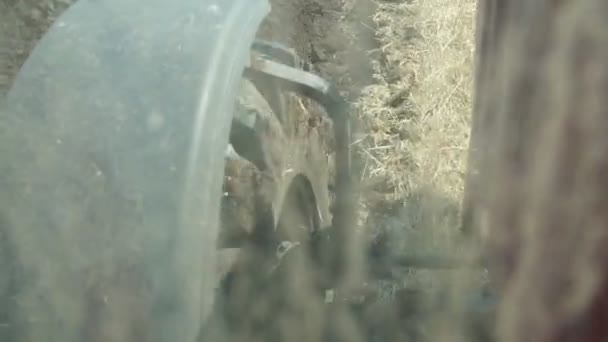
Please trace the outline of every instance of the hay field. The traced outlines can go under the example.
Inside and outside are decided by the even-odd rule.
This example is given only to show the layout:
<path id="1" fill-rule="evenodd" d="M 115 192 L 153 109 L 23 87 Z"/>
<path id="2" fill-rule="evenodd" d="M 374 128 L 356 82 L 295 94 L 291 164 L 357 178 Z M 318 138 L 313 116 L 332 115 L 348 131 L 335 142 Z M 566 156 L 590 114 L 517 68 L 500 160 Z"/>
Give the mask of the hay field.
<path id="1" fill-rule="evenodd" d="M 379 49 L 373 62 L 374 82 L 365 88 L 355 103 L 366 129 L 358 138 L 357 150 L 364 161 L 362 180 L 364 188 L 363 205 L 368 216 L 365 226 L 372 239 L 385 239 L 390 253 L 399 254 L 434 253 L 439 252 L 456 253 L 461 248 L 458 230 L 468 151 L 472 105 L 475 0 L 414 0 L 410 1 L 378 1 L 373 15 L 375 35 Z M 443 300 L 440 294 L 446 290 L 452 295 L 451 309 L 458 310 L 466 293 L 486 281 L 484 273 L 413 270 L 403 270 L 397 274 L 395 287 L 423 289 L 428 305 Z M 431 340 L 455 340 L 454 332 L 462 327 L 462 322 L 452 317 L 438 317 L 417 326 Z"/>
<path id="2" fill-rule="evenodd" d="M 378 1 L 376 10 L 373 16 L 380 52 L 374 63 L 374 83 L 366 87 L 356 104 L 368 130 L 362 134 L 358 150 L 365 161 L 362 180 L 366 185 L 365 200 L 370 212 L 371 226 L 385 228 L 403 244 L 402 248 L 424 245 L 437 248 L 451 245 L 457 232 L 459 208 L 463 191 L 470 127 L 473 51 L 474 46 L 473 33 L 475 1 L 467 0 L 450 1 L 444 0 L 414 0 L 409 2 L 393 1 Z"/>

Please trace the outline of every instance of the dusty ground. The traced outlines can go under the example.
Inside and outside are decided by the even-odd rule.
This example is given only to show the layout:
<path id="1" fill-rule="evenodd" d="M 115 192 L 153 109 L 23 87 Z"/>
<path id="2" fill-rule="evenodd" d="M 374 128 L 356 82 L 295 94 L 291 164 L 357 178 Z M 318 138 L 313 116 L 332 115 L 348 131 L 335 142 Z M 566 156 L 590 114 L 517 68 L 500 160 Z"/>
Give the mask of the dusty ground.
<path id="1" fill-rule="evenodd" d="M 474 0 L 272 0 L 274 10 L 281 13 L 280 19 L 272 19 L 268 25 L 282 28 L 271 30 L 271 37 L 293 46 L 315 66 L 320 74 L 337 83 L 344 95 L 350 99 L 357 110 L 358 126 L 354 147 L 361 160 L 360 174 L 364 189 L 361 202 L 364 215 L 362 227 L 369 238 L 389 240 L 387 248 L 396 253 L 415 251 L 456 250 L 459 208 L 463 187 L 471 105 Z M 71 0 L 34 1 L 26 0 L 15 1 L 1 0 L 0 5 L 0 98 L 6 91 L 17 68 L 42 32 Z M 389 287 L 422 287 L 426 289 L 439 288 L 448 275 L 407 270 L 388 283 Z"/>

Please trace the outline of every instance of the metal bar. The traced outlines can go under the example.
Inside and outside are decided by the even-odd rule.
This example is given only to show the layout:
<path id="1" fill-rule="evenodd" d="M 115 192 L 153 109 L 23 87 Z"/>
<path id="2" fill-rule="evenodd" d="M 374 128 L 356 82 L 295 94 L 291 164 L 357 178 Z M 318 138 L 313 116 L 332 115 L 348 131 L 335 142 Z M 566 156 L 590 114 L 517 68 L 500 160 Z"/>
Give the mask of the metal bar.
<path id="1" fill-rule="evenodd" d="M 274 41 L 255 40 L 251 49 L 263 55 L 267 55 L 272 58 L 278 60 L 287 65 L 291 67 L 297 67 L 299 59 L 295 51 L 295 50 Z"/>
<path id="2" fill-rule="evenodd" d="M 335 187 L 336 197 L 333 216 L 331 245 L 332 256 L 328 266 L 334 282 L 339 282 L 347 276 L 353 255 L 356 251 L 352 248 L 355 234 L 350 229 L 356 225 L 356 208 L 358 197 L 358 189 L 351 174 L 352 164 L 350 148 L 351 136 L 350 106 L 340 95 L 335 86 L 315 74 L 279 63 L 260 56 L 253 52 L 251 58 L 250 65 L 245 71 L 245 76 L 255 79 L 270 78 L 280 83 L 283 88 L 299 93 L 312 99 L 324 106 L 327 113 L 332 119 L 336 144 L 336 155 L 335 159 L 336 169 Z"/>
<path id="3" fill-rule="evenodd" d="M 294 90 L 301 92 L 319 102 L 325 105 L 329 99 L 328 97 L 333 97 L 334 94 L 331 94 L 331 86 L 329 82 L 318 76 L 309 72 L 293 67 L 253 54 L 251 58 L 250 65 L 245 71 L 245 75 L 258 75 L 263 74 L 283 82 Z"/>

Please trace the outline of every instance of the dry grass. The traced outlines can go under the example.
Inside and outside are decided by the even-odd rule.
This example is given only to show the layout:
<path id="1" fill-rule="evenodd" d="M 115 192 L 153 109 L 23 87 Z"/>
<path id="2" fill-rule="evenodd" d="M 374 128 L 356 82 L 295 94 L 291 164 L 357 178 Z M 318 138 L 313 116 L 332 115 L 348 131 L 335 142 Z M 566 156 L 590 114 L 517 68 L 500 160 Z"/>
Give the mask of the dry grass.
<path id="1" fill-rule="evenodd" d="M 367 225 L 375 235 L 379 232 L 387 235 L 397 253 L 405 253 L 418 251 L 443 252 L 456 248 L 461 198 L 463 194 L 472 105 L 474 30 L 476 0 L 414 0 L 409 2 L 379 1 L 374 16 L 379 49 L 374 63 L 375 83 L 365 89 L 357 104 L 363 122 L 367 123 L 367 132 L 360 138 L 359 149 L 364 161 L 363 182 L 369 186 L 364 201 L 370 213 Z M 451 308 L 458 310 L 462 305 L 463 291 L 481 280 L 478 273 L 417 271 L 404 272 L 400 286 L 430 290 L 427 300 L 434 301 L 440 300 L 433 294 L 440 293 L 448 285 L 452 292 Z M 447 324 L 453 328 L 425 326 L 440 334 L 428 333 L 432 340 L 455 340 L 456 327 L 461 323 L 453 317 L 446 320 L 441 317 L 434 317 L 437 324 Z M 450 332 L 450 336 L 441 336 L 443 332 Z"/>
<path id="2" fill-rule="evenodd" d="M 470 122 L 472 77 L 473 32 L 475 0 L 415 0 L 409 3 L 379 2 L 374 18 L 381 52 L 375 62 L 375 84 L 366 88 L 357 104 L 369 130 L 359 147 L 365 161 L 363 173 L 364 181 L 376 183 L 372 193 L 381 197 L 384 203 L 395 202 L 406 211 L 399 223 L 404 229 L 417 230 L 424 226 L 425 234 L 433 245 L 442 244 L 450 239 L 457 219 L 458 207 L 463 190 Z"/>

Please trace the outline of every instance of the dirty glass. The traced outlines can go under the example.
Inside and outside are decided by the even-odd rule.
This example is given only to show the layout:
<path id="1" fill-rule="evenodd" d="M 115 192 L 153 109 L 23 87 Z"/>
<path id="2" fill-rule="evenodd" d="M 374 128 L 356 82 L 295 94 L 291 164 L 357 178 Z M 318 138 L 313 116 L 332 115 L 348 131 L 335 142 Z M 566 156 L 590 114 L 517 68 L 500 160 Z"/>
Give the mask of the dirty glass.
<path id="1" fill-rule="evenodd" d="M 605 170 L 606 6 L 599 1 L 393 0 L 0 0 L 0 341 L 518 341 L 595 341 L 606 335 Z M 330 95 L 308 87 L 302 79 L 329 88 L 348 116 L 328 104 Z M 345 163 L 348 167 L 352 189 L 344 196 Z"/>

